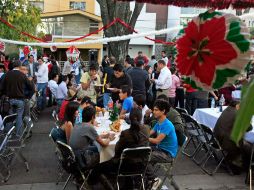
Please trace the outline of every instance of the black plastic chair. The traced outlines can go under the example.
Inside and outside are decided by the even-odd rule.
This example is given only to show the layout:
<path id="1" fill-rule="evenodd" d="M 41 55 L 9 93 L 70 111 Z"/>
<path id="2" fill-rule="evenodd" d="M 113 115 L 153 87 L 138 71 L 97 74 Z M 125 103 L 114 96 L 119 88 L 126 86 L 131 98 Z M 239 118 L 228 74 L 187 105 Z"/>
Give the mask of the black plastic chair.
<path id="1" fill-rule="evenodd" d="M 213 130 L 208 127 L 202 126 L 205 127 L 205 132 L 208 137 L 209 135 L 209 141 L 206 142 L 207 148 L 208 146 L 208 151 L 206 155 L 207 155 L 203 162 L 201 166 L 201 169 L 207 173 L 207 174 L 212 175 L 216 173 L 220 166 L 221 166 L 223 162 L 229 173 L 232 174 L 232 170 L 230 169 L 229 165 L 226 160 L 227 152 L 223 150 L 218 141 L 214 135 Z M 210 170 L 210 172 L 206 167 L 206 166 L 209 160 L 213 158 L 217 163 L 217 164 L 214 170 Z"/>
<path id="2" fill-rule="evenodd" d="M 156 163 L 155 172 L 156 172 L 161 168 L 165 171 L 162 181 L 159 187 L 158 186 L 158 190 L 161 189 L 166 180 L 167 179 L 168 179 L 170 183 L 174 188 L 175 190 L 179 190 L 180 189 L 178 185 L 176 183 L 173 177 L 173 175 L 172 171 L 176 162 L 178 159 L 180 155 L 180 153 L 188 140 L 188 137 L 183 134 L 185 140 L 183 141 L 179 141 L 178 139 L 178 147 L 179 145 L 178 151 L 176 156 L 171 162 L 163 163 Z"/>
<path id="3" fill-rule="evenodd" d="M 7 147 L 10 151 L 8 155 L 5 156 L 8 157 L 10 161 L 9 166 L 10 164 L 10 168 L 15 161 L 18 157 L 25 165 L 27 173 L 29 170 L 29 164 L 22 152 L 22 149 L 25 148 L 25 142 L 28 138 L 33 127 L 34 126 L 31 118 L 29 117 L 25 117 L 23 120 L 24 126 L 23 131 L 20 137 L 13 138 L 8 140 L 6 147 L 7 145 Z"/>
<path id="4" fill-rule="evenodd" d="M 90 172 L 88 172 L 88 174 L 85 178 L 85 176 L 79 165 L 77 161 L 74 153 L 71 147 L 68 145 L 60 141 L 56 141 L 56 144 L 59 151 L 61 155 L 61 163 L 63 168 L 69 175 L 64 185 L 62 190 L 64 190 L 68 184 L 72 176 L 73 177 L 81 177 L 83 181 L 83 183 L 80 188 L 81 189 L 83 189 L 86 185 L 88 188 L 87 180 L 89 176 Z"/>
<path id="5" fill-rule="evenodd" d="M 15 126 L 13 126 L 8 132 L 3 139 L 0 146 L 0 161 L 2 165 L 2 167 L 6 170 L 7 174 L 6 176 L 1 172 L 3 171 L 2 169 L 0 173 L 3 180 L 3 182 L 7 182 L 10 177 L 11 173 L 9 168 L 6 162 L 4 161 L 6 157 L 5 158 L 6 150 L 6 146 L 8 141 L 11 137 L 14 132 Z"/>
<path id="6" fill-rule="evenodd" d="M 174 108 L 181 114 L 179 115 L 186 114 L 188 115 L 188 111 L 186 109 L 178 107 Z"/>
<path id="7" fill-rule="evenodd" d="M 120 189 L 119 184 L 119 178 L 122 177 L 135 177 L 139 176 L 141 179 L 141 184 L 140 189 L 141 187 L 145 190 L 144 179 L 145 174 L 147 169 L 148 164 L 151 158 L 151 155 L 152 151 L 150 147 L 140 147 L 136 148 L 128 148 L 124 149 L 121 155 L 120 160 L 120 161 L 117 173 L 116 181 L 118 190 Z M 130 168 L 128 168 L 128 165 L 130 165 Z"/>
<path id="8" fill-rule="evenodd" d="M 182 116 L 184 120 L 185 124 L 185 133 L 187 137 L 188 135 L 188 139 L 184 146 L 183 145 L 182 152 L 183 154 L 191 158 L 195 155 L 199 147 L 202 143 L 199 139 L 204 137 L 204 133 L 199 123 L 191 116 L 187 114 L 183 113 Z M 194 146 L 194 150 L 188 154 L 187 149 L 191 142 Z"/>

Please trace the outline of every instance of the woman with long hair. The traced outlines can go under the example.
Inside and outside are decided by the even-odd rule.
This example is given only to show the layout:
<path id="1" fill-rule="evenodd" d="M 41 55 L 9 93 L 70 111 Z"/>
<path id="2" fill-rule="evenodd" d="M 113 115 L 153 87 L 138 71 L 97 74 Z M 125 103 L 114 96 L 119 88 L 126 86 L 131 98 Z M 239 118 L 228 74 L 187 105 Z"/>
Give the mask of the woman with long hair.
<path id="1" fill-rule="evenodd" d="M 63 122 L 62 122 L 63 124 L 61 125 L 61 129 L 65 132 L 67 143 L 69 143 L 69 139 L 70 139 L 71 132 L 75 123 L 75 120 L 78 115 L 78 113 L 79 103 L 74 101 L 72 101 L 68 103 L 65 110 Z"/>
<path id="2" fill-rule="evenodd" d="M 140 108 L 136 107 L 134 107 L 130 113 L 129 120 L 130 118 L 130 128 L 121 132 L 120 138 L 116 145 L 115 150 L 115 156 L 110 160 L 106 162 L 104 162 L 93 169 L 92 173 L 89 178 L 89 183 L 94 183 L 98 181 L 97 179 L 103 177 L 99 174 L 105 174 L 106 176 L 109 172 L 113 173 L 117 171 L 121 155 L 124 149 L 129 148 L 142 147 L 147 146 L 149 145 L 148 138 L 149 140 L 149 135 L 148 130 L 145 126 L 141 125 L 142 112 Z M 135 167 L 135 164 L 128 164 L 128 168 L 125 169 L 134 169 L 131 167 Z M 100 181 L 107 188 L 109 188 L 107 183 L 105 183 L 105 179 Z M 135 159 L 129 161 L 131 162 L 135 163 Z M 130 187 L 124 186 L 128 189 L 133 189 Z"/>

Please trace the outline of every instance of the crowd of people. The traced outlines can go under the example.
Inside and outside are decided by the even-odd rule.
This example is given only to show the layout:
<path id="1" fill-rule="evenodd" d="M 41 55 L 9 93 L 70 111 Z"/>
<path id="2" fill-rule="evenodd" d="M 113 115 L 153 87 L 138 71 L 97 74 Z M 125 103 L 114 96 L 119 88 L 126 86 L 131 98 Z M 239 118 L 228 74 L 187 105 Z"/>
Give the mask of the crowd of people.
<path id="1" fill-rule="evenodd" d="M 185 82 L 177 71 L 176 66 L 171 56 L 167 57 L 165 51 L 161 51 L 161 57 L 158 61 L 154 55 L 150 60 L 141 52 L 138 52 L 138 57 L 132 58 L 127 55 L 123 63 L 118 63 L 114 57 L 104 56 L 100 69 L 97 64 L 91 63 L 87 72 L 80 72 L 80 62 L 71 63 L 67 60 L 62 70 L 58 63 L 52 55 L 48 60 L 38 56 L 36 63 L 33 56 L 29 55 L 22 61 L 14 61 L 7 64 L 5 59 L 0 65 L 1 79 L 0 87 L 1 95 L 11 104 L 10 113 L 17 112 L 16 135 L 20 135 L 22 130 L 23 120 L 25 116 L 30 117 L 31 97 L 37 97 L 37 107 L 40 112 L 44 109 L 46 105 L 50 106 L 55 105 L 59 120 L 59 128 L 53 131 L 53 136 L 55 140 L 59 140 L 70 145 L 82 164 L 83 157 L 93 157 L 93 163 L 89 163 L 95 167 L 91 176 L 100 176 L 100 174 L 107 174 L 109 167 L 111 171 L 117 170 L 121 153 L 126 148 L 145 146 L 151 145 L 152 149 L 152 155 L 151 164 L 148 168 L 147 176 L 150 186 L 157 187 L 160 181 L 152 171 L 152 166 L 158 162 L 169 162 L 176 157 L 178 148 L 178 141 L 183 138 L 184 124 L 180 115 L 175 109 L 176 106 L 186 108 L 189 114 L 193 114 L 196 108 L 205 108 L 209 106 L 209 94 L 217 101 L 223 93 L 226 100 L 226 104 L 230 104 L 232 97 L 231 93 L 235 88 L 235 86 L 225 88 L 215 92 L 198 91 Z M 98 134 L 94 127 L 97 125 L 95 120 L 97 107 L 103 107 L 109 109 L 111 101 L 119 110 L 119 118 L 125 120 L 130 124 L 130 128 L 122 132 L 119 140 L 116 145 L 115 152 L 115 156 L 109 161 L 99 164 L 99 153 L 94 141 L 106 148 L 114 138 L 110 133 Z M 3 118 L 5 113 L 1 113 Z M 249 72 L 249 76 L 253 75 Z"/>

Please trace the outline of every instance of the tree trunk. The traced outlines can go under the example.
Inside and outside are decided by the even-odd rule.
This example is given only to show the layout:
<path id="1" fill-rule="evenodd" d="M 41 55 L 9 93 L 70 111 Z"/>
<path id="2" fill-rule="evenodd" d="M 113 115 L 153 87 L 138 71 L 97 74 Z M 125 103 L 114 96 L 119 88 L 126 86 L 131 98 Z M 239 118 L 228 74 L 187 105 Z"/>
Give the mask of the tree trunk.
<path id="1" fill-rule="evenodd" d="M 133 28 L 134 28 L 138 17 L 142 9 L 144 4 L 136 3 L 133 12 L 130 9 L 130 3 L 128 2 L 120 2 L 113 0 L 98 0 L 96 1 L 100 4 L 101 14 L 103 25 L 106 25 L 112 22 L 114 19 L 119 18 L 125 22 Z M 124 41 L 112 42 L 108 43 L 109 56 L 114 56 L 116 59 L 117 63 L 123 63 L 125 57 L 128 53 L 129 45 L 130 40 L 126 40 Z M 112 37 L 126 35 L 133 33 L 131 31 L 120 24 L 116 23 L 106 30 L 104 32 L 105 36 L 108 37 Z"/>

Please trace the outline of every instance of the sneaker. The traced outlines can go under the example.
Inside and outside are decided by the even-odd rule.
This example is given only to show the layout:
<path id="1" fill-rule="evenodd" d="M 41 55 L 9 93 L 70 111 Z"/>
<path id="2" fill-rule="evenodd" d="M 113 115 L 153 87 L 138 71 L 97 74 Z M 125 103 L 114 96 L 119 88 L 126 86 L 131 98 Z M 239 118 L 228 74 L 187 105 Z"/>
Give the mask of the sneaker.
<path id="1" fill-rule="evenodd" d="M 152 183 L 152 187 L 151 190 L 157 190 L 161 184 L 162 182 L 162 180 L 161 179 L 157 177 L 157 178 L 154 179 Z"/>

